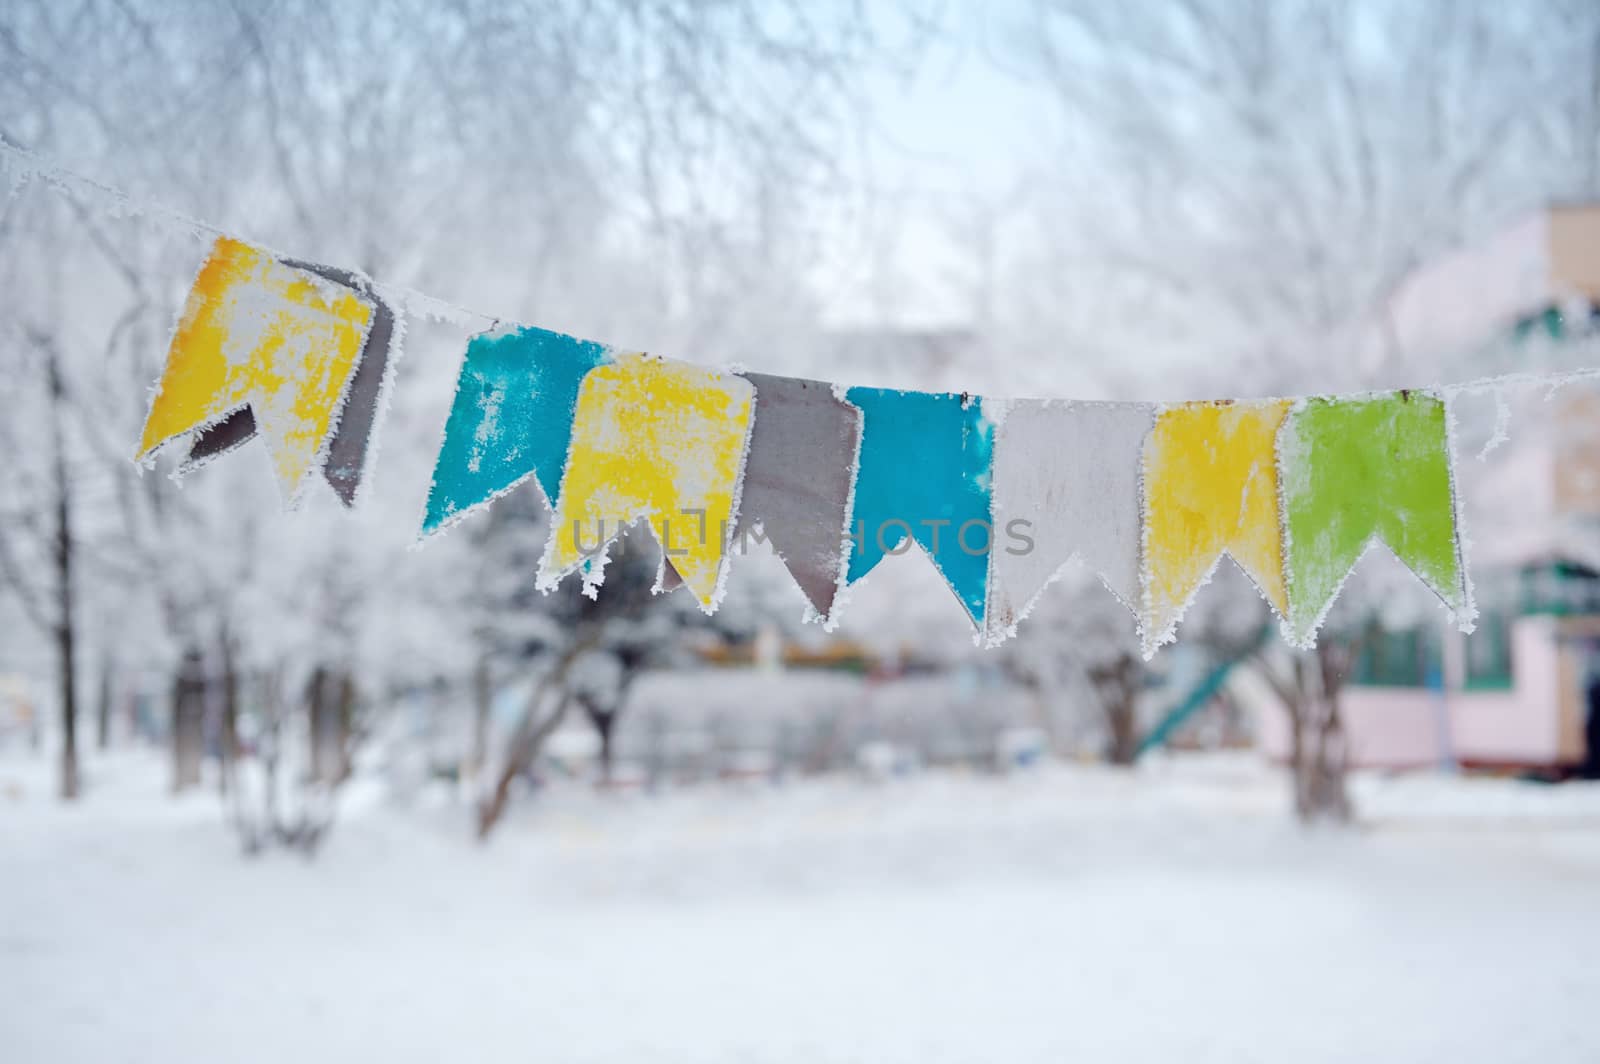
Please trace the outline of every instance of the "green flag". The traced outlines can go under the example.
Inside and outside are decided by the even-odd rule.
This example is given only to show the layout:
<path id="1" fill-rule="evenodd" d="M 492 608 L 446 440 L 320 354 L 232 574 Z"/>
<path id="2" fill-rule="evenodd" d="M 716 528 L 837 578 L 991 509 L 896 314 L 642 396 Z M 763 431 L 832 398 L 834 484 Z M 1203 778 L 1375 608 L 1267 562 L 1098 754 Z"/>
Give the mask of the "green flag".
<path id="1" fill-rule="evenodd" d="M 1409 390 L 1362 398 L 1305 400 L 1297 404 L 1283 430 L 1279 456 L 1291 629 L 1297 642 L 1308 644 L 1348 573 L 1375 538 L 1380 540 L 1454 611 L 1468 608 L 1458 536 L 1446 406 L 1438 394 Z"/>

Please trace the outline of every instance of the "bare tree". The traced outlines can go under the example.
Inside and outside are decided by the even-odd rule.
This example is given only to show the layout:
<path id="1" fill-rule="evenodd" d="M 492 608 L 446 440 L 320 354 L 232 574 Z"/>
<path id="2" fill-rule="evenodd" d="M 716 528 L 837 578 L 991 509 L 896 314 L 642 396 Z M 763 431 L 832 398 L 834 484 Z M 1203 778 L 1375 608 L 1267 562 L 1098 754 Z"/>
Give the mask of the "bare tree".
<path id="1" fill-rule="evenodd" d="M 48 465 L 42 494 L 27 501 L 42 503 L 48 523 L 40 521 L 37 513 L 14 513 L 0 537 L 0 575 L 23 607 L 24 613 L 51 640 L 56 666 L 56 700 L 61 732 L 59 792 L 64 801 L 78 798 L 80 788 L 77 731 L 79 698 L 77 678 L 80 643 L 77 567 L 79 542 L 75 522 L 73 487 L 66 427 L 68 396 L 59 352 L 49 336 L 31 330 L 24 337 L 43 375 L 42 404 L 45 411 L 45 441 Z M 22 561 L 19 551 L 48 557 L 48 565 L 36 569 Z M 8 435 L 6 442 L 19 449 L 29 445 Z M 33 543 L 17 543 L 18 535 L 33 537 Z"/>
<path id="2" fill-rule="evenodd" d="M 1383 327 L 1395 288 L 1424 261 L 1553 196 L 1571 195 L 1594 169 L 1599 16 L 1592 5 L 1534 3 L 1509 20 L 1502 6 L 1429 0 L 1404 5 L 1316 0 L 1263 4 L 1192 0 L 1117 6 L 1077 0 L 1037 0 L 1017 28 L 1012 51 L 1056 98 L 1065 122 L 1064 164 L 1040 190 L 1042 242 L 1074 254 L 1020 253 L 1027 271 L 1048 267 L 1054 289 L 1093 292 L 1077 303 L 1085 353 L 1138 349 L 1183 368 L 1165 377 L 1191 394 L 1293 394 L 1416 383 L 1417 365 L 1400 365 Z M 1352 650 L 1335 632 L 1316 654 L 1293 655 L 1274 643 L 1259 655 L 1295 731 L 1295 806 L 1308 818 L 1349 816 L 1338 693 Z M 1244 631 L 1259 628 L 1260 604 L 1235 603 Z"/>
<path id="3" fill-rule="evenodd" d="M 530 771 L 545 742 L 562 723 L 574 702 L 582 708 L 599 737 L 603 780 L 610 779 L 614 730 L 636 680 L 650 668 L 666 665 L 680 655 L 683 632 L 704 623 L 691 598 L 683 590 L 662 596 L 654 592 L 659 557 L 637 528 L 613 548 L 603 587 L 594 599 L 585 595 L 579 582 L 569 579 L 552 595 L 542 613 L 545 624 L 541 635 L 524 646 L 528 665 L 536 678 L 518 723 L 503 752 L 493 786 L 479 807 L 478 827 L 481 838 L 490 834 L 503 816 L 516 780 Z M 599 658 L 612 666 L 602 683 L 581 674 L 585 660 Z"/>
<path id="4" fill-rule="evenodd" d="M 1063 746 L 1063 724 L 1090 739 L 1107 763 L 1130 765 L 1137 755 L 1140 738 L 1139 700 L 1146 676 L 1132 615 L 1085 570 L 1075 565 L 1044 591 L 1014 636 L 998 649 L 1003 670 L 1034 697 L 1041 726 L 1057 748 Z M 1063 722 L 1059 715 L 1086 706 L 1088 713 Z"/>
<path id="5" fill-rule="evenodd" d="M 1264 661 L 1262 671 L 1289 716 L 1291 735 L 1290 765 L 1294 784 L 1294 809 L 1302 822 L 1346 822 L 1351 818 L 1352 808 L 1345 781 L 1349 763 L 1349 750 L 1340 710 L 1339 697 L 1353 660 L 1354 646 L 1347 640 L 1331 634 L 1321 640 L 1315 650 L 1279 654 L 1276 661 Z"/>
<path id="6" fill-rule="evenodd" d="M 1396 286 L 1425 259 L 1570 185 L 1565 162 L 1531 168 L 1522 151 L 1549 144 L 1546 116 L 1562 83 L 1582 71 L 1549 63 L 1547 41 L 1564 33 L 1553 7 L 1537 8 L 1524 25 L 1497 19 L 1498 7 L 1431 0 L 1401 6 L 1314 0 L 1285 4 L 1242 4 L 1205 0 L 1114 7 L 1064 0 L 1039 0 L 1022 46 L 1071 119 L 1078 165 L 1064 184 L 1080 207 L 1059 217 L 1076 228 L 1084 265 L 1107 270 L 1106 285 L 1126 313 L 1129 333 L 1232 374 L 1244 370 L 1258 389 L 1305 391 L 1312 370 L 1318 387 L 1368 384 L 1375 367 L 1360 357 Z M 1194 384 L 1214 386 L 1221 372 L 1190 373 Z"/>
<path id="7" fill-rule="evenodd" d="M 17 1 L 0 14 L 0 135 L 286 250 L 618 343 L 643 336 L 703 359 L 728 358 L 752 336 L 802 335 L 811 308 L 794 294 L 817 255 L 803 208 L 833 195 L 875 37 L 858 11 L 735 2 L 689 17 L 678 4 L 389 0 L 356 8 L 293 0 L 267 8 L 234 2 L 183 13 L 151 0 Z M 0 544 L 18 578 L 5 584 L 56 635 L 61 590 L 92 598 L 87 614 L 99 617 L 109 585 L 128 593 L 155 622 L 106 632 L 99 662 L 156 661 L 205 692 L 173 699 L 175 777 L 192 778 L 193 706 L 219 719 L 224 782 L 237 802 L 243 730 L 275 736 L 273 775 L 305 715 L 317 781 L 347 773 L 357 707 L 405 683 L 474 676 L 478 732 L 486 738 L 493 692 L 522 675 L 526 634 L 547 628 L 538 597 L 470 598 L 475 551 L 440 543 L 421 564 L 407 555 L 416 488 L 377 494 L 353 517 L 313 500 L 291 525 L 277 518 L 277 500 L 249 475 L 206 470 L 177 491 L 164 477 L 130 477 L 126 462 L 196 248 L 182 228 L 108 219 L 77 198 L 58 209 L 38 182 L 19 198 L 0 197 L 7 247 L 6 335 L 36 336 L 59 350 L 66 476 L 54 476 L 47 435 L 6 426 L 4 476 L 19 486 Z M 463 330 L 486 326 L 465 315 L 443 329 L 412 313 L 406 377 L 396 386 L 385 461 L 426 471 L 437 422 L 418 397 L 447 394 Z M 71 617 L 72 645 L 56 640 L 63 689 L 83 656 L 80 607 Z M 52 553 L 51 523 L 71 523 L 70 550 Z M 494 528 L 480 545 L 498 563 L 512 556 Z M 481 589 L 507 573 L 483 564 Z M 771 328 L 778 313 L 796 329 Z"/>
<path id="8" fill-rule="evenodd" d="M 60 791 L 64 800 L 76 798 L 79 790 L 77 744 L 77 661 L 76 590 L 74 582 L 74 560 L 75 546 L 72 500 L 62 422 L 66 397 L 57 353 L 51 349 L 46 358 L 50 413 L 51 441 L 54 463 L 54 519 L 53 550 L 56 610 L 53 634 L 57 650 L 62 741 Z"/>
<path id="9" fill-rule="evenodd" d="M 173 792 L 179 792 L 197 786 L 201 783 L 204 754 L 204 728 L 207 686 L 204 660 L 199 650 L 192 647 L 185 652 L 173 683 L 171 716 L 173 767 Z"/>

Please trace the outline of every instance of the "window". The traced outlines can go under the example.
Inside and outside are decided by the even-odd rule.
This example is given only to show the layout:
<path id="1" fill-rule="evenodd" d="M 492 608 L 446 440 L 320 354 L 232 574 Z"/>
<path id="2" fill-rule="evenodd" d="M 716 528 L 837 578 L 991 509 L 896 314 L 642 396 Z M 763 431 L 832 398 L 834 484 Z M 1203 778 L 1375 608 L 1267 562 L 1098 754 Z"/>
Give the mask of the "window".
<path id="1" fill-rule="evenodd" d="M 1359 685 L 1376 686 L 1427 687 L 1441 683 L 1442 665 L 1441 644 L 1437 627 L 1428 624 L 1390 631 L 1374 620 L 1367 627 L 1363 635 L 1352 682 Z"/>
<path id="2" fill-rule="evenodd" d="M 1576 565 L 1559 563 L 1527 568 L 1521 572 L 1520 609 L 1524 614 L 1539 613 L 1566 615 L 1600 612 L 1600 582 L 1592 571 Z"/>
<path id="3" fill-rule="evenodd" d="M 1511 334 L 1514 343 L 1521 344 L 1536 336 L 1557 341 L 1578 338 L 1590 331 L 1600 328 L 1600 303 L 1579 303 L 1565 307 L 1553 305 L 1534 313 L 1523 316 L 1514 323 Z"/>
<path id="4" fill-rule="evenodd" d="M 1475 632 L 1464 638 L 1465 671 L 1464 684 L 1467 690 L 1504 690 L 1512 687 L 1513 681 L 1510 632 L 1512 627 L 1505 613 L 1496 610 L 1486 610 L 1480 614 Z"/>
<path id="5" fill-rule="evenodd" d="M 1552 306 L 1535 313 L 1523 316 L 1514 324 L 1512 332 L 1513 341 L 1519 344 L 1525 342 L 1538 333 L 1550 339 L 1560 340 L 1563 334 L 1563 319 L 1560 307 Z"/>

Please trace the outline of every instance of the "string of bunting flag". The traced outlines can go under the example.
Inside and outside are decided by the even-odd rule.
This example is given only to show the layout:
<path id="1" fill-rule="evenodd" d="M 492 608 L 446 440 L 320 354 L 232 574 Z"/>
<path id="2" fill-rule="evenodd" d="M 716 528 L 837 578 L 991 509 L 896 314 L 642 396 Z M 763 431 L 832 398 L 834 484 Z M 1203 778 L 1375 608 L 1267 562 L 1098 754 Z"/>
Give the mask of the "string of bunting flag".
<path id="1" fill-rule="evenodd" d="M 494 322 L 468 339 L 419 527 L 425 539 L 532 479 L 553 513 L 536 580 L 546 592 L 573 574 L 595 596 L 616 537 L 642 521 L 662 547 L 657 591 L 685 588 L 708 614 L 720 604 L 732 557 L 754 537 L 773 546 L 819 620 L 834 623 L 851 589 L 888 556 L 919 546 L 952 590 L 981 641 L 994 646 L 1012 635 L 1045 588 L 1076 559 L 1135 615 L 1146 657 L 1173 638 L 1179 620 L 1225 554 L 1233 559 L 1272 607 L 1289 642 L 1309 647 L 1346 578 L 1368 548 L 1383 543 L 1469 632 L 1475 617 L 1456 481 L 1452 397 L 1531 383 L 1555 386 L 1600 375 L 1600 371 L 1487 378 L 1443 388 L 1280 399 L 1148 403 L 1007 399 L 874 388 L 703 367 L 494 319 L 345 270 L 284 256 L 162 207 L 151 207 L 0 141 L 14 186 L 36 175 L 67 195 L 111 197 L 120 211 L 166 217 L 212 239 L 176 327 L 134 457 L 146 466 L 167 447 L 187 442 L 182 474 L 260 436 L 288 505 L 318 476 L 350 507 L 370 462 L 408 311 L 463 323 Z"/>

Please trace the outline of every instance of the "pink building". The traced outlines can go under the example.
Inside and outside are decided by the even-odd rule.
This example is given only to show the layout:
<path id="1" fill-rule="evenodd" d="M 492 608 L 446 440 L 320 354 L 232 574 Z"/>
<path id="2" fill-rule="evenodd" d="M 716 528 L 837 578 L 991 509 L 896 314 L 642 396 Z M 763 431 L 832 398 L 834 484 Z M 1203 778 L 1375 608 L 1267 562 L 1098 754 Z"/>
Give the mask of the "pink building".
<path id="1" fill-rule="evenodd" d="M 1410 672 L 1391 671 L 1361 674 L 1344 689 L 1342 707 L 1353 765 L 1367 767 L 1414 767 L 1443 764 L 1508 767 L 1575 767 L 1584 760 L 1588 683 L 1600 655 L 1600 616 L 1568 617 L 1537 614 L 1513 618 L 1504 628 L 1510 667 L 1504 672 L 1482 680 L 1466 672 L 1467 648 L 1476 635 L 1464 637 L 1452 631 L 1386 633 L 1411 656 L 1390 658 L 1391 669 L 1403 664 Z M 1290 744 L 1285 715 L 1277 711 L 1260 713 L 1258 737 L 1263 749 L 1271 756 L 1286 759 Z"/>
<path id="2" fill-rule="evenodd" d="M 1570 386 L 1549 400 L 1542 392 L 1519 397 L 1511 410 L 1510 439 L 1480 463 L 1473 453 L 1457 453 L 1458 483 L 1468 517 L 1469 551 L 1480 615 L 1476 633 L 1463 636 L 1431 610 L 1421 622 L 1390 630 L 1375 622 L 1365 631 L 1342 705 L 1354 765 L 1395 767 L 1452 764 L 1571 769 L 1585 760 L 1590 685 L 1600 678 L 1600 385 Z M 1486 242 L 1421 272 L 1403 287 L 1393 307 L 1394 332 L 1406 354 L 1465 354 L 1508 343 L 1530 360 L 1573 349 L 1564 341 L 1589 338 L 1589 352 L 1600 352 L 1600 220 L 1600 206 L 1549 208 Z M 1268 755 L 1286 757 L 1290 740 L 1282 712 L 1259 712 L 1259 738 Z"/>

